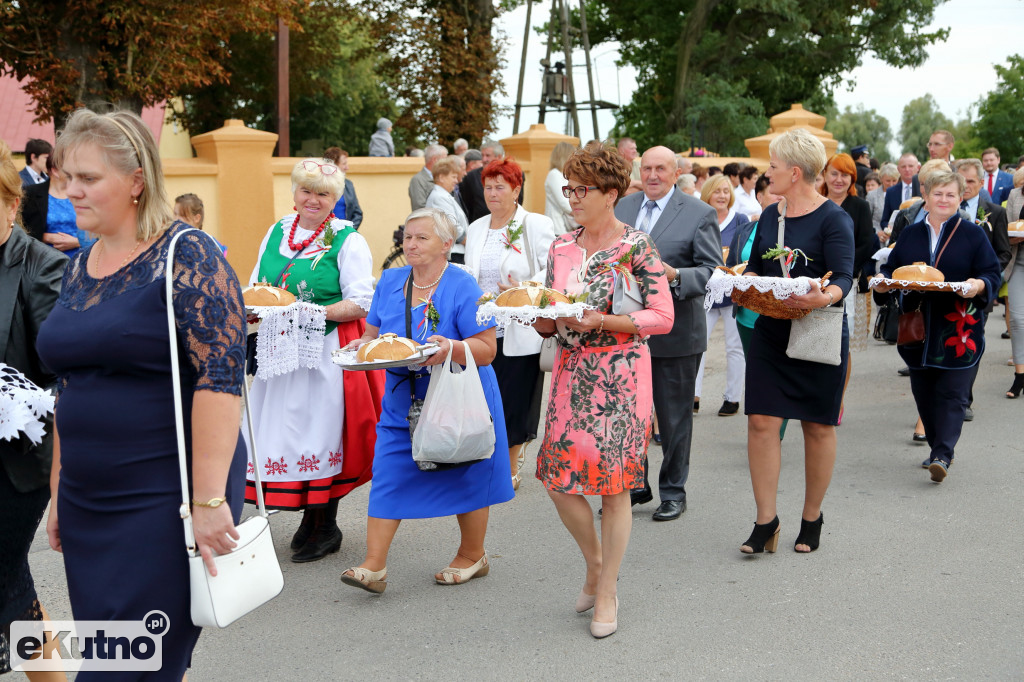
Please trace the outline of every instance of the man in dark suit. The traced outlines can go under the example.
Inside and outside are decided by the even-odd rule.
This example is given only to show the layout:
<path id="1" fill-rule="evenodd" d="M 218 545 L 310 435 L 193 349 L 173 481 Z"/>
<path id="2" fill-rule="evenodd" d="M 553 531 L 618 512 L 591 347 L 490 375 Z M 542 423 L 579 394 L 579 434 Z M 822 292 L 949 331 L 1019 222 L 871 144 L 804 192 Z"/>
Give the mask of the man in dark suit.
<path id="1" fill-rule="evenodd" d="M 47 180 L 46 163 L 53 150 L 52 145 L 44 140 L 36 139 L 29 139 L 26 144 L 25 153 L 26 166 L 19 172 L 22 182 L 22 187 L 26 188 Z"/>
<path id="2" fill-rule="evenodd" d="M 957 162 L 957 171 L 965 180 L 965 189 L 961 209 L 965 211 L 969 219 L 981 225 L 987 234 L 999 261 L 1001 270 L 1005 270 L 1010 261 L 1011 252 L 1007 230 L 1008 221 L 1005 209 L 995 203 L 985 196 L 982 179 L 984 175 L 982 162 L 977 159 L 962 159 Z"/>
<path id="3" fill-rule="evenodd" d="M 993 146 L 984 150 L 981 156 L 981 161 L 984 171 L 982 185 L 990 196 L 992 201 L 997 204 L 1003 204 L 1014 187 L 1013 182 L 1013 177 L 1010 173 L 999 170 L 1000 158 L 999 150 Z"/>
<path id="4" fill-rule="evenodd" d="M 500 143 L 494 142 L 485 142 L 481 147 L 480 151 L 482 163 L 480 167 L 468 171 L 463 179 L 459 182 L 458 193 L 470 224 L 481 217 L 488 215 L 490 212 L 483 194 L 483 185 L 481 177 L 482 171 L 491 161 L 504 158 L 504 150 Z"/>
<path id="5" fill-rule="evenodd" d="M 707 346 L 705 314 L 703 307 L 706 285 L 715 267 L 723 264 L 717 216 L 710 206 L 676 189 L 675 184 L 679 174 L 674 152 L 665 147 L 654 147 L 642 154 L 640 171 L 643 190 L 621 199 L 615 209 L 617 219 L 650 234 L 662 258 L 674 303 L 675 319 L 671 333 L 650 337 L 649 342 L 652 359 L 653 399 L 662 439 L 663 460 L 659 476 L 660 504 L 653 516 L 654 520 L 665 521 L 678 518 L 686 509 L 685 484 L 688 476 L 691 442 L 695 381 L 701 358 Z M 645 485 L 643 490 L 631 492 L 633 504 L 649 501 L 654 498 L 647 477 L 647 462 L 645 458 Z"/>
<path id="6" fill-rule="evenodd" d="M 920 163 L 913 153 L 905 153 L 900 158 L 897 166 L 901 180 L 886 191 L 880 225 L 881 230 L 887 227 L 892 213 L 898 210 L 902 202 L 913 197 L 920 197 L 921 193 L 917 174 L 920 168 Z"/>

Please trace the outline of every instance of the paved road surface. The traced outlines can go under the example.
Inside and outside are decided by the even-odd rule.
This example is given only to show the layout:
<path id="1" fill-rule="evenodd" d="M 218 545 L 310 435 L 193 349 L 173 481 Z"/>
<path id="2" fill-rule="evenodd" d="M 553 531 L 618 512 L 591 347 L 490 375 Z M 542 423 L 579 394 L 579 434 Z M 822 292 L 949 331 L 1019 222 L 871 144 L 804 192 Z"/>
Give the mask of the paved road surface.
<path id="1" fill-rule="evenodd" d="M 530 451 L 527 476 L 516 500 L 492 509 L 487 548 L 493 558 L 490 576 L 459 587 L 437 586 L 431 576 L 453 557 L 458 535 L 454 519 L 415 520 L 402 524 L 390 555 L 388 592 L 378 597 L 342 585 L 338 575 L 363 557 L 368 486 L 344 500 L 338 520 L 346 536 L 340 553 L 312 565 L 289 564 L 288 544 L 299 515 L 277 514 L 272 522 L 287 583 L 282 596 L 224 631 L 205 630 L 194 657 L 191 681 L 401 679 L 445 680 L 610 679 L 1021 679 L 1024 675 L 1024 588 L 1021 569 L 1024 403 L 1002 397 L 1012 378 L 1009 341 L 998 339 L 1003 323 L 1000 307 L 988 324 L 989 345 L 976 387 L 975 422 L 965 424 L 956 464 L 944 484 L 934 485 L 918 465 L 927 449 L 909 442 L 915 416 L 908 380 L 895 374 L 900 364 L 894 347 L 871 341 L 867 350 L 855 354 L 834 478 L 824 506 L 826 521 L 820 550 L 808 556 L 793 553 L 803 494 L 801 432 L 793 424 L 784 443 L 779 499 L 782 534 L 779 553 L 747 557 L 737 550 L 752 528 L 754 509 L 746 462 L 744 417 L 716 417 L 724 380 L 721 333 L 713 339 L 702 413 L 696 419 L 687 513 L 677 522 L 652 523 L 653 503 L 634 508 L 633 533 L 619 585 L 621 604 L 618 634 L 600 642 L 588 636 L 589 616 L 577 616 L 572 608 L 583 578 L 583 562 L 533 473 L 536 445 Z M 30 559 L 42 599 L 54 618 L 70 618 L 62 563 L 39 532 Z M 650 453 L 656 470 L 661 452 L 655 445 Z"/>

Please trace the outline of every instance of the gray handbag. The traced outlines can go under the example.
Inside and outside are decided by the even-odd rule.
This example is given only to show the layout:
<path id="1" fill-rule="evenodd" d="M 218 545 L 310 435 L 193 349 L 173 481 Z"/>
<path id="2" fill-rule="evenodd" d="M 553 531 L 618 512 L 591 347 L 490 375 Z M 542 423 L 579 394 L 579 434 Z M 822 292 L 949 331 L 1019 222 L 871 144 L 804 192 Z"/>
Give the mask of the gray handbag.
<path id="1" fill-rule="evenodd" d="M 788 357 L 795 359 L 837 366 L 841 364 L 842 330 L 844 311 L 843 306 L 830 305 L 823 308 L 815 309 L 805 316 L 791 321 L 790 336 L 786 351 Z M 785 218 L 785 205 L 780 202 L 778 225 L 778 245 L 784 245 Z M 783 258 L 780 262 L 785 276 L 789 277 L 789 269 Z"/>

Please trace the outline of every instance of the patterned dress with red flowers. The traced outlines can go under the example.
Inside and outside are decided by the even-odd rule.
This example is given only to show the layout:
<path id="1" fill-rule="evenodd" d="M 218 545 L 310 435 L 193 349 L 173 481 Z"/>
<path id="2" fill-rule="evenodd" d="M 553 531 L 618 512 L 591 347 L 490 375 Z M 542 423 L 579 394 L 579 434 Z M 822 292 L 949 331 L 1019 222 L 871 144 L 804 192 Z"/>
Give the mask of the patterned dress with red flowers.
<path id="1" fill-rule="evenodd" d="M 551 379 L 544 438 L 538 457 L 537 476 L 550 491 L 595 495 L 615 494 L 643 485 L 643 459 L 651 426 L 653 404 L 650 355 L 646 340 L 650 335 L 670 332 L 674 319 L 674 310 L 664 269 L 650 236 L 627 226 L 620 242 L 589 255 L 578 243 L 584 227 L 556 238 L 549 251 L 546 286 L 574 295 L 587 293 L 587 301 L 603 314 L 610 315 L 615 281 L 621 277 L 627 290 L 638 292 L 644 308 L 628 314 L 639 331 L 639 335 L 595 330 L 581 334 L 558 324 L 559 347 Z"/>

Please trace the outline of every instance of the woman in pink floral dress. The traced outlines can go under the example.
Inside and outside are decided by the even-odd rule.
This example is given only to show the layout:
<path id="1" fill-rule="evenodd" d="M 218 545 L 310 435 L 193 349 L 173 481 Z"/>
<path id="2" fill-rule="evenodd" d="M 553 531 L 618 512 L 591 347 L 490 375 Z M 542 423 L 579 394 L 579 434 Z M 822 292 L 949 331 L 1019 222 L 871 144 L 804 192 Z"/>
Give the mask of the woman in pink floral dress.
<path id="1" fill-rule="evenodd" d="M 630 183 L 630 167 L 616 152 L 594 143 L 572 155 L 564 167 L 568 183 L 564 190 L 580 228 L 556 238 L 549 251 L 546 286 L 586 299 L 596 309 L 587 311 L 582 319 L 539 320 L 534 327 L 544 336 L 558 335 L 558 351 L 552 376 L 544 438 L 538 458 L 537 476 L 547 488 L 561 519 L 582 550 L 587 566 L 586 580 L 575 607 L 580 614 L 594 607 L 591 634 L 599 638 L 614 633 L 617 625 L 616 581 L 630 535 L 631 520 L 629 490 L 643 485 L 642 461 L 651 429 L 652 400 L 650 355 L 645 338 L 670 331 L 675 316 L 663 267 L 650 236 L 618 221 L 612 210 Z M 592 509 L 583 495 L 602 495 L 601 538 L 594 528 Z M 615 281 L 621 281 L 619 314 L 612 314 Z"/>

